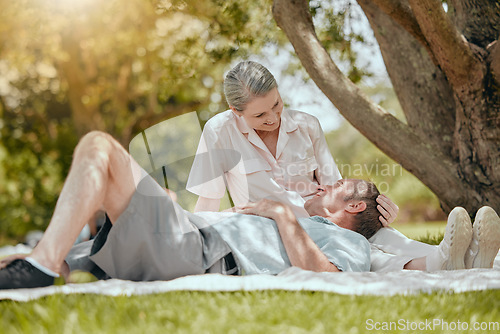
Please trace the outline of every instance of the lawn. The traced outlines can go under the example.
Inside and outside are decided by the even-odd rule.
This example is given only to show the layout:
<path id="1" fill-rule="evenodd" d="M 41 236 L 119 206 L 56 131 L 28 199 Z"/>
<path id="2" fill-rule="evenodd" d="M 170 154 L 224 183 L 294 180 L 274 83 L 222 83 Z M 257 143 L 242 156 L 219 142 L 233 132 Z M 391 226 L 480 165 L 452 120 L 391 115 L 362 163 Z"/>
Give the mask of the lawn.
<path id="1" fill-rule="evenodd" d="M 0 312 L 2 316 L 1 330 L 5 333 L 338 333 L 391 332 L 418 333 L 423 332 L 436 333 L 457 332 L 456 328 L 472 328 L 476 326 L 496 326 L 500 320 L 500 290 L 455 294 L 441 293 L 386 297 L 364 296 L 349 296 L 327 293 L 272 291 L 240 292 L 173 292 L 153 295 L 126 297 L 109 297 L 98 295 L 56 295 L 25 303 L 6 301 L 0 302 Z M 423 331 L 426 321 L 435 325 L 428 331 Z M 394 329 L 390 331 L 382 330 L 384 325 Z M 498 333 L 497 329 L 489 333 Z"/>
<path id="2" fill-rule="evenodd" d="M 244 292 L 172 292 L 152 295 L 111 297 L 99 295 L 55 295 L 28 302 L 0 301 L 1 326 L 0 333 L 455 333 L 459 332 L 476 333 L 500 333 L 500 290 L 454 294 L 445 292 L 407 296 L 378 297 L 374 296 L 355 296 L 318 292 L 260 291 Z M 425 237 L 427 233 L 419 226 L 408 225 L 397 229 L 409 231 L 410 227 L 417 234 Z M 434 229 L 432 239 L 436 239 Z"/>
<path id="3" fill-rule="evenodd" d="M 431 244 L 439 244 L 443 237 L 446 225 L 446 221 L 438 221 L 434 222 L 428 222 L 406 223 L 395 223 L 390 225 L 408 237 L 417 240 Z"/>
<path id="4" fill-rule="evenodd" d="M 393 227 L 398 230 L 405 235 L 410 238 L 419 240 L 427 242 L 429 238 L 430 239 L 441 239 L 445 231 L 446 221 L 437 221 L 433 222 L 428 222 L 406 223 L 395 223 L 391 225 Z"/>

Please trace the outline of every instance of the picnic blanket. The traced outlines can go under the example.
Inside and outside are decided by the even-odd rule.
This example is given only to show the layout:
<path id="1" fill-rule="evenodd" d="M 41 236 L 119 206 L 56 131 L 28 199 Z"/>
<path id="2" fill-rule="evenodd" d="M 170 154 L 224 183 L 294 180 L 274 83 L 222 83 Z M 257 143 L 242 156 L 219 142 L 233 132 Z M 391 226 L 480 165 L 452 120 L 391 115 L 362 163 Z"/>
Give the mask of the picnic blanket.
<path id="1" fill-rule="evenodd" d="M 319 291 L 355 295 L 377 295 L 388 296 L 398 294 L 405 295 L 438 291 L 445 291 L 458 293 L 462 292 L 492 289 L 500 289 L 500 252 L 496 257 L 493 269 L 477 269 L 433 272 L 411 271 L 407 270 L 385 273 L 371 272 L 317 273 L 292 267 L 275 276 L 269 275 L 230 276 L 216 274 L 195 275 L 180 278 L 169 281 L 135 282 L 115 279 L 79 284 L 70 284 L 31 289 L 0 290 L 0 300 L 5 299 L 20 301 L 27 301 L 53 294 L 66 294 L 85 293 L 107 295 L 111 296 L 152 294 L 173 291 L 239 291 L 278 290 L 301 291 Z"/>

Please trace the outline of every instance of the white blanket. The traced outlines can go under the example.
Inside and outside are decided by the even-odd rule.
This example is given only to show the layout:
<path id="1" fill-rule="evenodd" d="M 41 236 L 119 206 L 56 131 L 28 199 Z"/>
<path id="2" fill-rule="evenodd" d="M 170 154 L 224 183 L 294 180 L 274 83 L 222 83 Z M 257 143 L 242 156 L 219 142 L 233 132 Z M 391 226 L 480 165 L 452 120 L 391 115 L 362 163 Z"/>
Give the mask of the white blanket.
<path id="1" fill-rule="evenodd" d="M 71 284 L 32 289 L 0 290 L 0 299 L 10 299 L 18 301 L 26 301 L 57 293 L 65 294 L 82 293 L 100 294 L 113 296 L 126 295 L 140 295 L 182 290 L 195 291 L 285 290 L 294 291 L 319 291 L 358 295 L 377 295 L 414 294 L 422 292 L 443 291 L 457 292 L 474 291 L 490 289 L 500 289 L 500 252 L 495 261 L 493 269 L 478 269 L 436 272 L 432 273 L 405 270 L 397 272 L 383 273 L 370 272 L 354 273 L 316 273 L 293 267 L 286 270 L 276 276 L 267 275 L 235 276 L 226 276 L 218 274 L 210 274 L 184 277 L 169 281 L 139 282 L 124 281 L 115 279 L 82 284 Z"/>

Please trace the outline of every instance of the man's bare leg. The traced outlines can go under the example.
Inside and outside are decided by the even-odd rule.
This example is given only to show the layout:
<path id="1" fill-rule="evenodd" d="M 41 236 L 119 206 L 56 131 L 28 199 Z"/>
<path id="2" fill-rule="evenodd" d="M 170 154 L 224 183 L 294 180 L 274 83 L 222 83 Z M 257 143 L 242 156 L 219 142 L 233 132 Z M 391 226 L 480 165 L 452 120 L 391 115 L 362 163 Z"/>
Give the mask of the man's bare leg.
<path id="1" fill-rule="evenodd" d="M 85 224 L 100 209 L 105 210 L 112 221 L 115 221 L 126 208 L 136 188 L 141 176 L 141 169 L 124 148 L 114 139 L 110 135 L 100 132 L 91 132 L 82 138 L 75 150 L 72 164 L 49 225 L 42 239 L 34 249 L 30 257 L 47 268 L 57 273 L 61 272 L 61 268 L 65 258 Z"/>
<path id="2" fill-rule="evenodd" d="M 419 270 L 426 271 L 426 257 L 423 257 L 419 258 L 413 259 L 404 265 L 404 269 L 409 270 Z"/>

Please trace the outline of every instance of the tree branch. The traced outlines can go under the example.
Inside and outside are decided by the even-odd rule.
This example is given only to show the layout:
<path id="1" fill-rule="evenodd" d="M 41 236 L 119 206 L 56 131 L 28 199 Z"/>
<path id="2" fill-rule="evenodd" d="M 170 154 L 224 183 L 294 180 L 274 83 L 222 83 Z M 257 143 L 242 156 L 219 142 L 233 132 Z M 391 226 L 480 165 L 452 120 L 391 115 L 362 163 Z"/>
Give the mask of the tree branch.
<path id="1" fill-rule="evenodd" d="M 455 27 L 443 9 L 442 4 L 440 0 L 408 0 L 415 16 L 425 37 L 429 44 L 436 59 L 452 84 L 456 89 L 464 86 L 468 84 L 472 77 L 477 77 L 477 72 L 484 72 L 484 68 L 479 60 L 475 56 L 471 45 L 459 32 Z"/>
<path id="2" fill-rule="evenodd" d="M 497 39 L 497 41 L 493 42 L 489 45 L 488 45 L 487 49 L 490 53 L 489 55 L 491 72 L 496 82 L 500 85 L 500 43 Z"/>
<path id="3" fill-rule="evenodd" d="M 444 74 L 422 44 L 409 34 L 407 30 L 390 17 L 378 6 L 372 0 L 357 0 L 364 12 L 371 26 L 380 49 L 388 73 L 409 127 L 424 141 L 435 143 L 434 148 L 446 155 L 451 155 L 453 144 L 453 136 L 455 129 L 455 100 L 453 91 Z M 440 123 L 439 130 L 435 128 Z"/>
<path id="4" fill-rule="evenodd" d="M 87 92 L 88 79 L 85 72 L 80 68 L 80 48 L 77 42 L 81 39 L 75 37 L 75 32 L 71 31 L 67 31 L 62 34 L 61 47 L 69 55 L 65 59 L 58 61 L 57 66 L 61 73 L 61 77 L 67 81 L 68 88 L 68 100 L 71 107 L 71 115 L 79 136 L 81 136 L 91 130 L 104 130 L 104 122 L 95 105 L 88 104 L 84 104 L 81 99 Z"/>
<path id="5" fill-rule="evenodd" d="M 399 161 L 403 167 L 425 182 L 440 198 L 452 199 L 446 206 L 451 206 L 453 201 L 457 203 L 461 202 L 456 186 L 462 184 L 455 172 L 458 167 L 450 158 L 434 150 L 428 146 L 404 124 L 372 102 L 350 81 L 345 77 L 332 60 L 317 38 L 308 6 L 308 0 L 275 0 L 273 6 L 273 13 L 276 21 L 288 37 L 304 67 L 318 86 L 335 105 L 346 119 L 377 146 L 393 159 Z"/>
<path id="6" fill-rule="evenodd" d="M 116 88 L 113 93 L 112 102 L 114 107 L 107 127 L 110 129 L 114 129 L 118 119 L 122 119 L 127 116 L 128 110 L 127 105 L 130 99 L 129 92 L 130 80 L 132 72 L 132 61 L 129 57 L 119 66 L 118 77 L 116 83 Z"/>
<path id="7" fill-rule="evenodd" d="M 437 66 L 437 61 L 434 57 L 431 49 L 429 44 L 421 30 L 419 25 L 410 7 L 406 1 L 398 0 L 366 0 L 372 3 L 379 7 L 383 12 L 389 16 L 396 22 L 400 25 L 427 49 L 432 60 Z"/>

